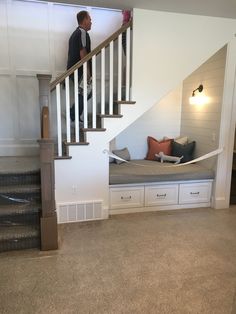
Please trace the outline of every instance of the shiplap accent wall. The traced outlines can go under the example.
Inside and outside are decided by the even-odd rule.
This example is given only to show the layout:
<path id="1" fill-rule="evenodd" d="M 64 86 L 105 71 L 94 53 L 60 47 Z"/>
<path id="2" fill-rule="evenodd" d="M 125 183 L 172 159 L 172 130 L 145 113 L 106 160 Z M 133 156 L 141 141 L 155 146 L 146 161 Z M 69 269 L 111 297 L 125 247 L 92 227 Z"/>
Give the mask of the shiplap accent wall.
<path id="1" fill-rule="evenodd" d="M 92 18 L 92 28 L 90 32 L 92 47 L 95 47 L 104 40 L 121 26 L 122 19 L 122 15 L 120 11 L 114 10 L 73 5 L 67 5 L 56 3 L 49 3 L 45 1 L 0 0 L 0 111 L 1 115 L 0 134 L 0 155 L 26 155 L 38 154 L 38 146 L 37 141 L 40 136 L 40 111 L 38 97 L 38 82 L 36 76 L 38 74 L 51 74 L 53 79 L 65 71 L 67 59 L 68 41 L 70 35 L 77 26 L 76 15 L 78 11 L 85 9 L 89 11 Z"/>
<path id="2" fill-rule="evenodd" d="M 225 67 L 227 47 L 225 46 L 216 53 L 188 77 L 184 80 L 183 85 L 182 110 L 181 119 L 181 130 L 180 128 L 181 135 L 187 135 L 190 141 L 195 140 L 196 144 L 195 157 L 198 157 L 218 148 L 219 140 L 220 121 L 221 117 L 223 91 Z M 203 105 L 189 105 L 189 99 L 193 90 L 197 88 L 202 83 L 204 87 L 203 93 L 209 98 L 209 102 Z M 201 164 L 209 168 L 214 168 L 215 164 L 216 158 L 212 158 L 201 162 Z"/>

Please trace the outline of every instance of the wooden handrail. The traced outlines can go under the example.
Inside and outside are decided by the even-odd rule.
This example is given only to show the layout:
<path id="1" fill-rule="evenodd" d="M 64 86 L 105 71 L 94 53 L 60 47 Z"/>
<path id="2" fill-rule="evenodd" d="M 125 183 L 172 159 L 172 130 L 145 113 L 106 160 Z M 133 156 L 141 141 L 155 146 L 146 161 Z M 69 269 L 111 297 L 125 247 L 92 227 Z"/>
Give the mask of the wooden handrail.
<path id="1" fill-rule="evenodd" d="M 102 49 L 106 47 L 110 42 L 114 40 L 129 27 L 132 25 L 132 20 L 131 20 L 120 28 L 120 29 L 113 33 L 113 34 L 100 44 L 88 54 L 81 60 L 74 65 L 60 76 L 56 79 L 50 84 L 50 89 L 51 91 L 55 89 L 56 85 L 64 81 L 66 77 L 72 74 L 76 69 L 80 68 L 83 64 L 89 60 L 95 55 L 99 54 L 101 50 Z"/>
<path id="2" fill-rule="evenodd" d="M 49 111 L 47 106 L 44 106 L 42 109 L 41 126 L 41 138 L 44 139 L 49 139 Z"/>

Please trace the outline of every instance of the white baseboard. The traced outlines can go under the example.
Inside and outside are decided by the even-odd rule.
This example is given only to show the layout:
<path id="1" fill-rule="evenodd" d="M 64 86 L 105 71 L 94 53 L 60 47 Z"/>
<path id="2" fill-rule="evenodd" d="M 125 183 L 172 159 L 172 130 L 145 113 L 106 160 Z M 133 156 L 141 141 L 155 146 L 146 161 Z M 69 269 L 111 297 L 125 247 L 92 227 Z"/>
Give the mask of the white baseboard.
<path id="1" fill-rule="evenodd" d="M 228 200 L 224 197 L 221 197 L 213 199 L 212 203 L 213 207 L 213 208 L 218 209 L 222 209 L 229 208 L 229 201 L 226 201 Z"/>
<path id="2" fill-rule="evenodd" d="M 158 206 L 141 207 L 137 208 L 119 209 L 115 209 L 109 210 L 109 215 L 127 214 L 131 213 L 146 212 L 161 211 L 174 210 L 192 208 L 200 208 L 211 207 L 211 203 L 209 202 L 205 203 L 191 204 L 178 205 L 174 205 Z"/>

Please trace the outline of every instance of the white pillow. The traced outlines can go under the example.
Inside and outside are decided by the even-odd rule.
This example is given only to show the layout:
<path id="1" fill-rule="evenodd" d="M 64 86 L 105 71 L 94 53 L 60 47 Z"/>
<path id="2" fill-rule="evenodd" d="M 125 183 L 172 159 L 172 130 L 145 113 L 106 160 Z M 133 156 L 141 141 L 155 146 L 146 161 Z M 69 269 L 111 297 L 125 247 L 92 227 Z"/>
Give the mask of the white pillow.
<path id="1" fill-rule="evenodd" d="M 183 137 L 180 136 L 176 138 L 175 137 L 174 141 L 180 144 L 184 145 L 188 144 L 188 137 L 186 136 L 181 136 Z M 163 140 L 166 140 L 171 139 L 169 137 L 165 136 L 164 135 Z"/>
<path id="2" fill-rule="evenodd" d="M 186 136 L 182 136 L 184 137 L 178 137 L 174 139 L 174 141 L 180 144 L 184 145 L 188 144 L 188 137 Z"/>

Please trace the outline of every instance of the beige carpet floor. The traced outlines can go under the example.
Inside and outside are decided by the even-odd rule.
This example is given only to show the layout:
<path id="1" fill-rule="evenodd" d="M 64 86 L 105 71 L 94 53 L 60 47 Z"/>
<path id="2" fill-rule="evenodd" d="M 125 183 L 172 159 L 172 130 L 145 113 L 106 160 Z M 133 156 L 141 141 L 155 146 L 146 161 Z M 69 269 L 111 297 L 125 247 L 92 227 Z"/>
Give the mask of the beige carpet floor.
<path id="1" fill-rule="evenodd" d="M 78 313 L 99 314 L 107 313 L 116 314 L 125 313 L 196 314 L 231 314 L 236 313 L 236 206 L 224 210 L 202 209 L 181 210 L 168 212 L 144 213 L 114 216 L 110 220 L 87 223 L 61 225 L 59 229 L 60 239 L 60 250 L 52 252 L 40 252 L 35 250 L 5 253 L 0 254 L 0 313 Z"/>

